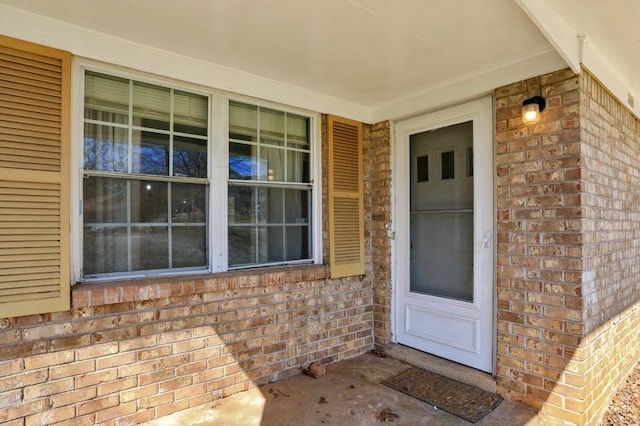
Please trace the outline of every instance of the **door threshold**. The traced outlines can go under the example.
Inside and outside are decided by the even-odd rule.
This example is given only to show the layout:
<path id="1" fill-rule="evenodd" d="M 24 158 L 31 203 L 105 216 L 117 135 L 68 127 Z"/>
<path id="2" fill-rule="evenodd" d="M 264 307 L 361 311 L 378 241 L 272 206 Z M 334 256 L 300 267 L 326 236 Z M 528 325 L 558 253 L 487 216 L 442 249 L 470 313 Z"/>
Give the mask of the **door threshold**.
<path id="1" fill-rule="evenodd" d="M 497 389 L 495 377 L 488 373 L 414 349 L 400 344 L 390 343 L 385 348 L 385 354 L 390 357 L 394 358 L 425 370 L 474 386 L 488 392 L 495 393 Z"/>

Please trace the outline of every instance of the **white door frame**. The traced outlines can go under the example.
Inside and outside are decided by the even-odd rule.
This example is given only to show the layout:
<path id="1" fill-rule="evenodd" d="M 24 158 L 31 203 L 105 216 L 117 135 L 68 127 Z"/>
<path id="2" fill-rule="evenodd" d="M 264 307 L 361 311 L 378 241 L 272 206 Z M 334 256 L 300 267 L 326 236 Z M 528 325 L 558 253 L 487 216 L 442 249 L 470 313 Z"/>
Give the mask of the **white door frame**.
<path id="1" fill-rule="evenodd" d="M 490 318 L 490 339 L 484 338 L 482 344 L 490 353 L 480 369 L 491 373 L 495 372 L 496 358 L 496 296 L 495 273 L 495 173 L 493 97 L 485 97 L 478 100 L 415 117 L 395 123 L 393 138 L 392 161 L 392 216 L 394 235 L 392 246 L 392 341 L 398 344 L 398 335 L 401 327 L 405 327 L 404 321 L 399 321 L 405 316 L 398 313 L 406 307 L 400 306 L 401 292 L 407 291 L 409 248 L 407 242 L 409 238 L 408 206 L 410 183 L 408 176 L 409 154 L 407 135 L 418 133 L 468 120 L 474 120 L 474 164 L 489 164 L 491 168 L 491 194 L 478 194 L 474 187 L 474 210 L 476 214 L 491 215 L 491 219 L 484 217 L 483 221 L 491 223 L 490 247 L 482 250 L 490 250 L 490 264 L 474 265 L 474 278 L 478 268 L 490 268 L 491 283 L 485 289 L 484 294 L 474 294 L 474 305 L 480 306 Z M 478 239 L 483 231 L 474 231 L 474 251 L 485 243 L 483 238 Z M 483 149 L 476 149 L 480 138 L 484 138 Z M 483 202 L 483 209 L 477 209 L 477 202 Z M 474 218 L 474 230 L 478 222 Z M 425 128 L 423 117 L 428 122 Z"/>

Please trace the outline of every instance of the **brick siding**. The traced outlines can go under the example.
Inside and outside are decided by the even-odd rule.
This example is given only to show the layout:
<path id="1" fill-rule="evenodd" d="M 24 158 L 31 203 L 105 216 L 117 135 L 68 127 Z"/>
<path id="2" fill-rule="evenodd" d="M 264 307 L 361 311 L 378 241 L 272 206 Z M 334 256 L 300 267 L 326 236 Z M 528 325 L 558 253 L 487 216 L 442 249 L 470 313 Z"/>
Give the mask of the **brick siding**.
<path id="1" fill-rule="evenodd" d="M 497 283 L 498 309 L 497 384 L 503 395 L 540 409 L 545 417 L 575 424 L 591 424 L 600 417 L 615 389 L 637 359 L 640 349 L 637 331 L 640 282 L 637 263 L 640 241 L 637 195 L 640 163 L 637 153 L 640 145 L 637 120 L 596 82 L 586 70 L 578 77 L 567 69 L 501 88 L 496 91 L 497 217 Z M 540 123 L 524 126 L 520 117 L 522 100 L 541 93 L 548 101 Z"/>
<path id="2" fill-rule="evenodd" d="M 65 312 L 0 319 L 0 425 L 47 425 L 59 422 L 63 425 L 136 424 L 297 374 L 313 361 L 329 363 L 357 356 L 373 348 L 373 285 L 372 262 L 377 252 L 367 242 L 367 272 L 366 276 L 330 280 L 328 266 L 310 265 L 188 277 L 134 280 L 77 285 L 72 288 L 72 310 Z M 367 200 L 368 211 L 377 209 Z M 325 222 L 323 233 L 325 244 L 327 240 Z M 378 233 L 370 230 L 368 238 Z"/>
<path id="3" fill-rule="evenodd" d="M 375 341 L 375 350 L 382 352 L 391 339 L 391 248 L 392 244 L 391 235 L 391 152 L 390 123 L 386 121 L 372 126 L 365 126 L 364 151 L 365 191 L 365 237 L 367 246 L 366 251 L 371 254 L 368 260 L 372 271 L 370 276 L 373 284 L 373 314 Z"/>
<path id="4" fill-rule="evenodd" d="M 188 277 L 135 280 L 73 286 L 73 308 L 67 312 L 0 319 L 0 423 L 4 425 L 75 424 L 135 424 L 293 375 L 313 361 L 332 362 L 353 357 L 374 348 L 382 351 L 391 338 L 391 124 L 364 125 L 366 275 L 331 281 L 327 265 L 310 265 Z M 496 89 L 497 309 L 497 383 L 500 394 L 539 409 L 547 422 L 593 424 L 602 415 L 609 399 L 640 355 L 640 267 L 636 260 L 640 254 L 640 123 L 585 70 L 580 76 L 564 70 Z M 523 99 L 541 93 L 549 102 L 541 123 L 523 126 L 520 114 Z M 322 143 L 323 197 L 326 201 L 326 147 Z M 324 260 L 327 256 L 327 223 L 323 223 Z M 326 121 L 322 118 L 322 139 L 326 141 Z"/>

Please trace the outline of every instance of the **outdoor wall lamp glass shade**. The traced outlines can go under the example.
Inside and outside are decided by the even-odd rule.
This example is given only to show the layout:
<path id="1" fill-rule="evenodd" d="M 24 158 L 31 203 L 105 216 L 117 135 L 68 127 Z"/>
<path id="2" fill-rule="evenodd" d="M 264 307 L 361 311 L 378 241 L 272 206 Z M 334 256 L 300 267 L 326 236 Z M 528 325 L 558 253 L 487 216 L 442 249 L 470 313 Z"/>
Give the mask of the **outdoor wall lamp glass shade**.
<path id="1" fill-rule="evenodd" d="M 540 117 L 540 113 L 545 109 L 546 105 L 546 100 L 541 96 L 534 96 L 523 101 L 522 116 L 523 123 L 533 123 L 539 121 Z"/>

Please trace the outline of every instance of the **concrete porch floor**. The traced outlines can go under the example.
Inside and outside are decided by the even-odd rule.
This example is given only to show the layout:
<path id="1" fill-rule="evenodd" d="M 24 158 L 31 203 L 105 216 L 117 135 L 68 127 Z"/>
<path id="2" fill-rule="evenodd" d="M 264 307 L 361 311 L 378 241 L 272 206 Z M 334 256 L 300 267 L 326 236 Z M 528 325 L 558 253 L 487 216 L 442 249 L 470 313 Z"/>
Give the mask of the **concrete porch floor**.
<path id="1" fill-rule="evenodd" d="M 385 424 L 408 425 L 470 425 L 466 421 L 392 389 L 379 382 L 411 366 L 407 363 L 391 357 L 383 358 L 370 354 L 366 354 L 359 357 L 327 366 L 327 374 L 316 379 L 303 375 L 260 387 L 219 400 L 207 405 L 187 410 L 145 423 L 146 426 L 206 425 L 245 426 L 262 425 L 294 426 L 305 425 L 376 425 L 383 423 L 377 418 L 385 408 L 399 416 Z M 535 410 L 513 402 L 505 400 L 491 413 L 479 421 L 476 425 L 525 425 L 530 426 L 543 424 Z"/>

